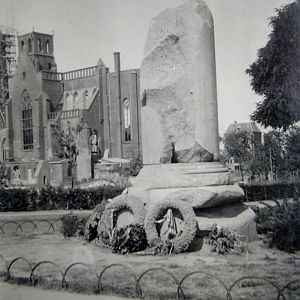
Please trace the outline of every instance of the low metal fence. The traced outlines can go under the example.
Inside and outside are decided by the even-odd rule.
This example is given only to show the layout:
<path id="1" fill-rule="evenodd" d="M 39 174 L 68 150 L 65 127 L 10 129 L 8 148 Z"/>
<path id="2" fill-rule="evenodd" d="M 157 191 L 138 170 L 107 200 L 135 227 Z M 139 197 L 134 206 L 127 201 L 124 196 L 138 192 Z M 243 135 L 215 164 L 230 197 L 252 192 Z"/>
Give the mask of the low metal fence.
<path id="1" fill-rule="evenodd" d="M 17 257 L 10 261 L 7 261 L 0 253 L 0 267 L 2 264 L 2 274 L 9 281 L 12 277 L 11 273 L 15 263 L 21 261 L 26 264 L 28 273 L 27 284 L 34 286 L 37 284 L 38 280 L 35 274 L 36 270 L 42 265 L 52 265 L 56 271 L 60 274 L 60 284 L 62 289 L 69 289 L 70 278 L 68 279 L 68 274 L 71 269 L 76 266 L 88 269 L 93 275 L 91 278 L 94 278 L 92 283 L 97 287 L 97 293 L 103 293 L 104 287 L 103 279 L 107 270 L 114 268 L 120 267 L 124 269 L 130 274 L 127 278 L 132 278 L 134 282 L 135 298 L 143 298 L 146 294 L 142 283 L 145 275 L 154 272 L 158 274 L 164 273 L 167 276 L 174 282 L 174 293 L 176 293 L 178 299 L 187 299 L 187 288 L 183 285 L 191 276 L 202 275 L 209 277 L 219 283 L 224 295 L 224 298 L 217 298 L 220 299 L 232 300 L 235 299 L 250 299 L 238 296 L 232 291 L 236 287 L 249 287 L 255 289 L 256 286 L 267 285 L 274 290 L 273 295 L 269 294 L 270 289 L 266 289 L 266 295 L 262 298 L 256 295 L 253 299 L 279 299 L 284 300 L 295 299 L 299 299 L 300 295 L 300 280 L 292 280 L 281 286 L 267 278 L 256 276 L 245 276 L 236 280 L 230 285 L 227 284 L 222 280 L 216 276 L 199 270 L 187 273 L 183 277 L 179 279 L 174 275 L 172 271 L 161 268 L 152 268 L 145 270 L 140 274 L 136 274 L 132 267 L 124 264 L 114 263 L 103 267 L 99 270 L 96 270 L 94 266 L 83 262 L 75 262 L 69 265 L 64 269 L 53 261 L 49 260 L 44 260 L 37 263 L 31 263 L 24 257 Z M 39 279 L 44 276 L 39 275 Z M 47 278 L 49 278 L 49 274 L 47 274 Z M 188 299 L 192 299 L 190 296 Z"/>
<path id="2" fill-rule="evenodd" d="M 40 230 L 44 232 L 50 233 L 54 233 L 60 231 L 61 226 L 62 222 L 61 220 L 56 220 L 52 221 L 46 220 L 39 220 L 35 221 L 27 220 L 19 222 L 15 221 L 8 220 L 0 224 L 0 232 L 4 234 L 7 233 L 17 233 L 28 232 L 32 232 Z"/>
<path id="3" fill-rule="evenodd" d="M 73 267 L 78 267 L 85 268 L 93 274 L 91 283 L 95 284 L 98 293 L 103 293 L 104 289 L 103 279 L 107 270 L 120 267 L 126 270 L 131 276 L 127 277 L 133 279 L 134 285 L 135 297 L 142 298 L 145 296 L 145 287 L 142 285 L 145 280 L 141 280 L 148 274 L 155 273 L 169 277 L 174 284 L 174 293 L 176 293 L 178 299 L 191 299 L 191 297 L 187 297 L 187 289 L 184 285 L 191 277 L 200 276 L 205 276 L 217 282 L 223 292 L 224 297 L 218 298 L 227 300 L 240 299 L 235 297 L 234 288 L 241 286 L 246 286 L 255 290 L 256 286 L 266 285 L 273 290 L 272 299 L 279 299 L 283 300 L 296 299 L 300 299 L 300 280 L 294 280 L 287 282 L 281 286 L 267 278 L 256 276 L 245 276 L 237 279 L 231 284 L 227 284 L 222 280 L 216 276 L 200 270 L 193 271 L 186 274 L 181 278 L 177 278 L 172 271 L 161 268 L 154 267 L 143 271 L 141 274 L 137 274 L 130 266 L 123 264 L 116 263 L 105 266 L 98 270 L 93 266 L 84 262 L 75 262 L 69 265 L 64 269 L 53 261 L 49 260 L 44 260 L 37 263 L 31 263 L 24 257 L 17 257 L 8 262 L 0 253 L 0 272 L 1 270 L 1 260 L 4 267 L 3 273 L 7 280 L 12 279 L 11 271 L 15 264 L 20 261 L 26 264 L 28 273 L 27 283 L 34 286 L 39 282 L 35 276 L 35 272 L 43 265 L 51 265 L 61 275 L 60 286 L 64 289 L 68 289 L 69 285 L 68 274 Z M 40 231 L 53 234 L 61 230 L 62 220 L 39 220 L 35 221 L 27 220 L 18 222 L 9 220 L 0 224 L 0 233 L 4 234 L 9 232 L 15 234 Z M 267 295 L 269 300 L 271 295 Z"/>

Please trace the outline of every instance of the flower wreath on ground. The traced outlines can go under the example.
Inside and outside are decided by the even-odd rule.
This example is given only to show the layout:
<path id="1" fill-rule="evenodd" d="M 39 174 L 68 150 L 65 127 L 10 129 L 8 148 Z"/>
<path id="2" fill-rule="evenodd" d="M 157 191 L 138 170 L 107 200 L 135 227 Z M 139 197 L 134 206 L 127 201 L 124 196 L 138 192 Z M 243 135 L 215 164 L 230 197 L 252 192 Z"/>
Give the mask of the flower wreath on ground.
<path id="1" fill-rule="evenodd" d="M 193 208 L 185 202 L 179 200 L 169 199 L 164 199 L 164 200 L 154 203 L 147 213 L 145 221 L 145 230 L 147 238 L 148 244 L 151 246 L 156 246 L 164 242 L 163 241 L 157 229 L 158 220 L 163 218 L 163 216 L 167 213 L 169 209 L 179 212 L 182 217 L 184 224 L 183 230 L 173 238 L 169 240 L 173 246 L 172 253 L 178 253 L 186 251 L 189 247 L 191 243 L 194 239 L 197 231 L 197 223 L 195 214 Z"/>
<path id="2" fill-rule="evenodd" d="M 98 224 L 98 235 L 100 240 L 105 244 L 109 244 L 112 237 L 113 232 L 115 228 L 113 222 L 115 222 L 114 217 L 117 216 L 120 211 L 124 210 L 128 210 L 132 213 L 133 217 L 133 222 L 131 223 L 144 225 L 145 214 L 145 210 L 144 203 L 138 198 L 134 196 L 126 194 L 124 194 L 114 198 L 106 207 L 104 211 Z"/>
<path id="3" fill-rule="evenodd" d="M 85 226 L 85 231 L 84 236 L 86 241 L 90 242 L 97 238 L 98 232 L 97 234 L 98 224 L 99 220 L 100 220 L 103 213 L 108 202 L 105 198 L 102 202 L 95 207 L 92 213 L 88 219 Z"/>

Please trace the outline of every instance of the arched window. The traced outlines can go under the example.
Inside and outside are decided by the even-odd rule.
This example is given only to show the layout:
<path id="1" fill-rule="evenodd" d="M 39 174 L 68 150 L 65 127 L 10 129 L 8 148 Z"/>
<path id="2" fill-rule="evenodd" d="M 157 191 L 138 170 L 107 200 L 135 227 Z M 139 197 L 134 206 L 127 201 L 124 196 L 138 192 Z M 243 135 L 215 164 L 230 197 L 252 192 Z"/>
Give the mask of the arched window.
<path id="1" fill-rule="evenodd" d="M 70 110 L 72 107 L 71 102 L 70 104 L 71 98 L 69 93 L 67 93 L 65 94 L 65 98 L 64 105 L 65 103 L 64 108 L 64 110 Z"/>
<path id="2" fill-rule="evenodd" d="M 49 40 L 47 40 L 45 46 L 46 53 L 49 53 Z"/>
<path id="3" fill-rule="evenodd" d="M 13 169 L 13 178 L 16 179 L 20 179 L 20 170 L 18 166 L 14 166 Z"/>
<path id="4" fill-rule="evenodd" d="M 31 52 L 32 52 L 32 41 L 29 37 L 28 42 L 28 51 Z"/>
<path id="5" fill-rule="evenodd" d="M 38 39 L 37 42 L 37 51 L 40 52 L 42 51 L 42 43 L 41 39 Z"/>
<path id="6" fill-rule="evenodd" d="M 24 48 L 25 43 L 22 39 L 21 43 L 21 47 Z"/>
<path id="7" fill-rule="evenodd" d="M 123 101 L 123 108 L 124 126 L 124 140 L 128 142 L 131 141 L 131 125 L 130 127 L 131 121 L 130 103 L 129 101 L 126 97 Z"/>
<path id="8" fill-rule="evenodd" d="M 22 95 L 21 104 L 21 123 L 22 129 L 21 127 L 22 133 L 23 145 L 23 149 L 26 150 L 33 149 L 33 130 L 32 109 L 32 102 L 29 95 L 27 91 L 25 90 Z"/>
<path id="9" fill-rule="evenodd" d="M 85 110 L 87 107 L 88 100 L 89 94 L 88 90 L 85 90 L 84 94 L 83 95 L 83 109 Z"/>
<path id="10" fill-rule="evenodd" d="M 4 138 L 1 145 L 2 159 L 2 161 L 5 161 L 7 157 L 6 156 L 6 138 Z"/>
<path id="11" fill-rule="evenodd" d="M 77 92 L 76 91 L 73 95 L 73 109 L 78 109 L 79 107 L 79 96 Z"/>

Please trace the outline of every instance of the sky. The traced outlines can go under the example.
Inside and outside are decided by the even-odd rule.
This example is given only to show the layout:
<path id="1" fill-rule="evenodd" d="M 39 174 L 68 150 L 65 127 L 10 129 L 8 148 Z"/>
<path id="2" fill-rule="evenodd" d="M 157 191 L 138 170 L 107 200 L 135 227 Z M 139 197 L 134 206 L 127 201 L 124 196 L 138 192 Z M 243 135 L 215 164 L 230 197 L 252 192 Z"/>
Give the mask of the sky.
<path id="1" fill-rule="evenodd" d="M 16 29 L 19 35 L 30 32 L 34 29 L 36 32 L 54 33 L 54 53 L 57 65 L 60 72 L 96 65 L 100 56 L 106 66 L 113 70 L 113 52 L 121 52 L 121 69 L 139 68 L 142 60 L 144 47 L 151 19 L 168 7 L 176 7 L 186 0 L 0 0 L 0 26 L 11 26 Z M 292 2 L 291 0 L 205 0 L 212 13 L 214 20 L 216 56 L 219 124 L 219 131 L 222 136 L 229 124 L 235 121 L 240 122 L 247 122 L 251 114 L 255 109 L 255 103 L 263 99 L 254 93 L 250 86 L 250 79 L 244 72 L 257 57 L 257 50 L 265 45 L 271 29 L 269 25 L 269 17 L 275 15 L 275 9 Z"/>

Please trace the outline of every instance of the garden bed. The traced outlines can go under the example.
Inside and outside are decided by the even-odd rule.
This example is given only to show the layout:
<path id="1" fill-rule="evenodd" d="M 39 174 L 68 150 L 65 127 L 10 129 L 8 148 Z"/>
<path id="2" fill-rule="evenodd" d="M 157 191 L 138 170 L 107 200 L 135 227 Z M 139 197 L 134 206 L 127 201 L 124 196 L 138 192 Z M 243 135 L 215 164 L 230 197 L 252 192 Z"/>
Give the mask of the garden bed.
<path id="1" fill-rule="evenodd" d="M 210 274 L 218 279 L 203 274 L 194 274 L 184 280 L 182 289 L 187 299 L 226 299 L 226 290 L 222 284 L 229 288 L 235 281 L 244 276 L 258 276 L 270 281 L 280 288 L 282 288 L 291 281 L 298 280 L 298 288 L 292 291 L 285 290 L 286 297 L 300 298 L 299 282 L 300 278 L 300 253 L 290 254 L 273 249 L 267 249 L 261 240 L 253 242 L 248 245 L 249 252 L 241 255 L 220 255 L 211 252 L 208 245 L 204 244 L 201 250 L 190 253 L 166 256 L 119 255 L 111 253 L 109 249 L 100 248 L 94 244 L 87 244 L 80 238 L 65 239 L 59 233 L 37 234 L 28 231 L 21 234 L 1 234 L 0 245 L 0 253 L 6 261 L 10 262 L 17 257 L 21 256 L 27 259 L 31 267 L 42 261 L 50 261 L 55 264 L 42 264 L 36 268 L 33 281 L 41 288 L 62 289 L 62 275 L 72 263 L 83 263 L 72 266 L 68 271 L 65 279 L 64 288 L 81 293 L 94 293 L 98 292 L 97 276 L 105 269 L 101 281 L 102 294 L 115 294 L 132 298 L 137 296 L 135 280 L 142 276 L 139 282 L 142 293 L 146 298 L 165 299 L 174 299 L 177 295 L 178 284 L 186 274 L 198 271 Z M 232 289 L 231 293 L 234 300 L 242 295 L 246 299 L 276 299 L 278 292 L 275 287 L 262 280 L 250 279 L 236 284 Z M 10 272 L 12 282 L 28 284 L 31 271 L 26 262 L 18 259 L 11 267 Z M 5 276 L 4 262 L 0 260 L 0 269 Z M 114 265 L 106 270 L 106 266 Z M 84 264 L 91 265 L 91 269 Z"/>

